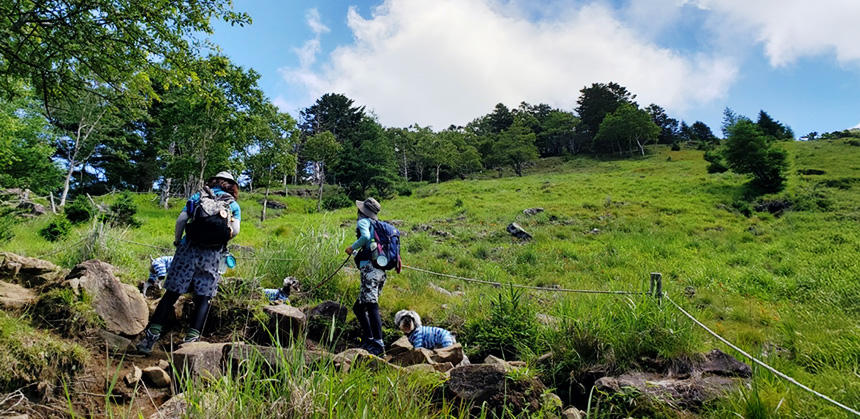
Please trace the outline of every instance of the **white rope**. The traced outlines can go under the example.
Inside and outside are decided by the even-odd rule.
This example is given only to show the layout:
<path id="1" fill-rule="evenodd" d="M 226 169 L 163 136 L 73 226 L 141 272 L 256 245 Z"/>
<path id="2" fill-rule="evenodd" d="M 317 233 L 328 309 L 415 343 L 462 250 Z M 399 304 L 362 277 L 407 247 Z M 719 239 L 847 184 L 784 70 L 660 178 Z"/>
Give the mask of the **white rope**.
<path id="1" fill-rule="evenodd" d="M 587 290 L 549 287 L 533 286 L 511 283 L 503 283 L 459 276 L 446 274 L 406 265 L 403 265 L 403 268 L 428 274 L 471 282 L 491 285 L 495 287 L 508 286 L 517 288 L 542 291 L 559 292 L 601 294 L 632 295 L 642 295 L 648 293 L 642 292 L 623 291 L 603 290 Z"/>
<path id="2" fill-rule="evenodd" d="M 781 378 L 820 398 L 821 398 L 842 409 L 855 415 L 860 416 L 860 412 L 845 405 L 800 383 L 793 378 L 781 372 L 752 356 L 713 331 L 682 308 L 676 303 L 665 293 L 662 295 L 680 311 L 695 323 L 716 338 L 725 344 L 743 355 L 755 363 Z"/>

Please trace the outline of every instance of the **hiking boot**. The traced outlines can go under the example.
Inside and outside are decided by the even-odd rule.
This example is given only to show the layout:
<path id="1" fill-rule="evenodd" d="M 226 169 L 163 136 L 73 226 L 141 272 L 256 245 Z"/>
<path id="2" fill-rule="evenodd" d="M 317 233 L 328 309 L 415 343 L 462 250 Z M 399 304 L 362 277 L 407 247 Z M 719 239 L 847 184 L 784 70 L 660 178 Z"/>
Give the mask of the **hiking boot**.
<path id="1" fill-rule="evenodd" d="M 372 355 L 377 356 L 381 356 L 384 352 L 384 345 L 381 340 L 377 341 L 372 341 L 368 342 L 368 347 L 365 349 Z"/>
<path id="2" fill-rule="evenodd" d="M 160 334 L 156 334 L 152 333 L 149 329 L 146 329 L 144 337 L 137 343 L 136 348 L 137 352 L 142 354 L 149 355 L 152 351 L 154 345 L 158 340 L 160 338 Z"/>
<path id="3" fill-rule="evenodd" d="M 196 342 L 200 341 L 200 337 L 201 333 L 195 329 L 192 328 L 187 332 L 181 344 L 193 343 Z"/>

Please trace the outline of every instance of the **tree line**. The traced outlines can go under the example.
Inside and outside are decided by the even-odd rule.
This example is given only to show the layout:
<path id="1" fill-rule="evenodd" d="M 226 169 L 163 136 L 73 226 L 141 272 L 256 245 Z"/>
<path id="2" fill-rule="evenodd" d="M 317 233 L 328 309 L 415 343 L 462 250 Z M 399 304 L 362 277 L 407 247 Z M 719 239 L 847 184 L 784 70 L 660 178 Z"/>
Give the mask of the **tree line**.
<path id="1" fill-rule="evenodd" d="M 247 187 L 265 191 L 308 182 L 318 186 L 318 206 L 336 207 L 368 195 L 408 194 L 408 182 L 438 182 L 488 170 L 501 176 L 506 168 L 521 176 L 527 164 L 539 157 L 571 155 L 645 155 L 647 145 L 694 143 L 706 148 L 716 147 L 718 140 L 705 123 L 677 121 L 656 104 L 640 107 L 634 94 L 615 82 L 584 86 L 573 110 L 523 102 L 512 110 L 500 102 L 488 113 L 464 125 L 437 130 L 427 126 L 383 127 L 372 113 L 343 94 L 327 93 L 294 117 L 278 110 L 258 86 L 259 74 L 235 64 L 197 34 L 211 33 L 210 18 L 222 19 L 239 26 L 251 23 L 249 16 L 232 10 L 229 0 L 164 2 L 163 8 L 148 2 L 109 0 L 0 0 L 0 141 L 0 187 L 27 187 L 39 194 L 55 193 L 63 206 L 73 192 L 103 193 L 110 190 L 160 191 L 164 206 L 172 193 L 190 194 L 208 177 L 223 169 L 242 174 L 241 180 Z M 790 130 L 761 111 L 758 128 L 777 138 L 794 137 Z M 323 199 L 324 184 L 339 185 L 343 192 Z"/>

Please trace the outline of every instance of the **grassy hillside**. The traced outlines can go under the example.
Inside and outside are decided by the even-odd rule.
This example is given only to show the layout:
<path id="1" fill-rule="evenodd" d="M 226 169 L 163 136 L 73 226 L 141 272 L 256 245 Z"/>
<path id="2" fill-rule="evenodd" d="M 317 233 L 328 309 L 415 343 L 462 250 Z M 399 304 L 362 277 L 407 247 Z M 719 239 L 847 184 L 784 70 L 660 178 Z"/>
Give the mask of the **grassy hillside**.
<path id="1" fill-rule="evenodd" d="M 851 406 L 860 406 L 860 164 L 860 148 L 839 140 L 784 144 L 794 159 L 788 189 L 778 195 L 758 198 L 762 202 L 793 203 L 782 213 L 756 212 L 756 204 L 743 201 L 745 178 L 729 173 L 707 174 L 701 151 L 660 149 L 643 158 L 629 160 L 547 159 L 528 169 L 525 177 L 488 178 L 422 185 L 409 196 L 382 201 L 381 219 L 402 220 L 404 263 L 439 272 L 500 282 L 588 289 L 641 291 L 647 289 L 649 272 L 662 272 L 667 293 L 719 333 L 802 382 Z M 516 313 L 500 313 L 498 301 L 514 301 L 509 291 L 406 270 L 401 275 L 390 275 L 380 303 L 387 323 L 398 309 L 411 308 L 426 316 L 426 323 L 453 328 L 473 355 L 492 349 L 472 335 L 490 318 L 516 318 L 519 311 L 555 316 L 560 322 L 551 326 L 525 322 L 528 331 L 506 351 L 530 362 L 548 350 L 556 354 L 552 369 L 541 372 L 568 402 L 583 397 L 569 377 L 596 365 L 619 372 L 643 356 L 676 356 L 723 347 L 668 306 L 659 307 L 650 298 L 532 292 L 519 296 L 523 304 Z M 275 197 L 288 205 L 287 210 L 269 210 L 270 219 L 260 223 L 260 195 L 244 193 L 239 199 L 243 212 L 242 232 L 235 243 L 254 249 L 243 252 L 236 270 L 227 274 L 274 287 L 285 275 L 296 275 L 308 290 L 343 261 L 341 249 L 353 240 L 354 208 L 318 214 L 313 200 Z M 122 267 L 122 279 L 133 284 L 145 278 L 150 256 L 160 255 L 160 250 L 131 242 L 170 247 L 174 220 L 183 202 L 174 200 L 170 210 L 158 209 L 155 195 L 138 194 L 140 229 L 108 228 L 98 233 L 90 224 L 78 226 L 66 241 L 52 245 L 36 234 L 50 219 L 40 218 L 13 226 L 14 239 L 2 245 L 3 250 L 44 258 L 67 267 L 92 256 Z M 840 412 L 764 372 L 755 372 L 755 386 L 706 409 L 705 416 L 752 415 L 760 411 L 778 417 L 838 417 Z M 357 293 L 357 271 L 342 271 L 330 285 L 312 292 L 313 299 L 332 298 L 350 306 Z M 535 236 L 533 241 L 519 242 L 504 231 L 514 220 Z M 466 296 L 446 296 L 434 290 L 430 283 Z M 523 215 L 523 209 L 540 206 L 546 210 L 534 216 Z M 106 195 L 95 200 L 110 203 L 115 198 Z"/>

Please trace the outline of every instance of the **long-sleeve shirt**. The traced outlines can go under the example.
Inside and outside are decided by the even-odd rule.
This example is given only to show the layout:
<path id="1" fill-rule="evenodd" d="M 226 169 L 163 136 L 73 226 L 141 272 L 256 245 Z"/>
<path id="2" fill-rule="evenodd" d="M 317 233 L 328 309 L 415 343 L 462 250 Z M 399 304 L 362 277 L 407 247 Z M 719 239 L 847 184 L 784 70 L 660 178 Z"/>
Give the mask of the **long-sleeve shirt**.
<path id="1" fill-rule="evenodd" d="M 359 250 L 369 245 L 372 240 L 373 234 L 373 227 L 370 218 L 362 218 L 358 220 L 356 229 L 358 238 L 351 246 L 353 250 Z M 364 260 L 359 262 L 359 268 L 363 267 L 370 263 L 370 260 Z"/>
<path id="2" fill-rule="evenodd" d="M 424 348 L 431 349 L 442 348 L 452 346 L 455 342 L 454 336 L 448 331 L 442 328 L 427 326 L 422 326 L 412 331 L 407 337 L 414 348 Z"/>

